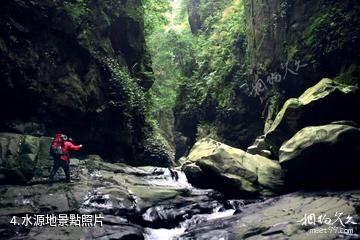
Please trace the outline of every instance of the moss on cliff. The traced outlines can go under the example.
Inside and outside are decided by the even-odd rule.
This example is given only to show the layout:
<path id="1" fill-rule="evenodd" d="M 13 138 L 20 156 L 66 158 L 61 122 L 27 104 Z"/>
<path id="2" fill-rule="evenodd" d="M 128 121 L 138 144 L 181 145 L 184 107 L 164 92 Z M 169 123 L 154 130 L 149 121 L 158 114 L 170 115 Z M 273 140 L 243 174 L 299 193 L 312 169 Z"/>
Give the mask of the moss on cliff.
<path id="1" fill-rule="evenodd" d="M 145 132 L 153 130 L 148 123 L 150 105 L 146 93 L 153 81 L 150 60 L 145 45 L 142 1 L 133 0 L 129 1 L 107 0 L 98 1 L 76 0 L 54 1 L 50 0 L 34 1 L 18 0 L 14 1 L 3 1 L 1 11 L 0 30 L 5 33 L 0 36 L 0 78 L 5 80 L 0 82 L 0 106 L 3 110 L 0 120 L 0 131 L 20 131 L 11 126 L 15 120 L 19 122 L 20 127 L 30 121 L 41 125 L 43 130 L 39 135 L 51 135 L 56 131 L 62 131 L 72 135 L 76 140 L 87 146 L 86 152 L 100 154 L 110 160 L 136 161 L 141 162 L 137 154 L 145 137 Z M 9 105 L 3 105 L 10 96 L 13 102 Z"/>
<path id="2" fill-rule="evenodd" d="M 348 44 L 355 41 L 359 36 L 356 29 L 360 21 L 358 14 L 358 9 L 345 9 L 349 6 L 345 4 L 340 4 L 336 2 L 332 2 L 331 4 L 325 4 L 319 12 L 319 13 L 311 18 L 305 31 L 305 42 L 312 52 L 316 54 L 328 54 L 334 51 L 343 49 Z"/>
<path id="3" fill-rule="evenodd" d="M 139 7 L 138 0 L 128 0 L 127 2 L 126 0 L 126 5 L 125 10 L 128 16 L 132 18 L 136 21 L 143 21 L 143 14 L 144 16 L 143 8 L 141 7 Z"/>
<path id="4" fill-rule="evenodd" d="M 64 4 L 64 9 L 70 17 L 76 26 L 79 26 L 87 15 L 90 13 L 91 9 L 89 8 L 88 1 L 84 0 L 76 0 L 74 1 L 65 1 Z"/>
<path id="5" fill-rule="evenodd" d="M 353 64 L 357 62 L 357 57 L 359 53 L 357 46 L 360 40 L 360 33 L 359 29 L 360 21 L 359 13 L 360 8 L 359 4 L 354 1 L 321 1 L 317 11 L 310 17 L 306 25 L 302 38 L 304 44 L 293 45 L 287 49 L 288 55 L 292 55 L 293 50 L 296 49 L 296 54 L 298 58 L 302 58 L 306 62 L 311 63 L 319 70 L 327 74 L 322 77 L 334 77 L 343 72 Z M 325 67 L 328 69 L 323 69 Z"/>

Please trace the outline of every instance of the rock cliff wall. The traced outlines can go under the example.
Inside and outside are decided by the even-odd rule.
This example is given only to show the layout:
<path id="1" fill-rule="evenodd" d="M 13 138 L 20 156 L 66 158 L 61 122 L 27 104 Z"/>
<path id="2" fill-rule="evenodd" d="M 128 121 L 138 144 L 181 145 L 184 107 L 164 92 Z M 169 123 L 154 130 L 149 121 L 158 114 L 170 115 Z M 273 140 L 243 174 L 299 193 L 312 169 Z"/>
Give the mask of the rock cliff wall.
<path id="1" fill-rule="evenodd" d="M 355 85 L 359 83 L 360 70 L 359 65 L 360 55 L 358 46 L 360 37 L 360 19 L 358 15 L 360 4 L 356 1 L 325 1 L 311 0 L 307 1 L 287 0 L 250 0 L 241 2 L 237 1 L 219 1 L 214 3 L 198 0 L 189 1 L 188 9 L 189 13 L 189 22 L 194 35 L 203 35 L 209 38 L 220 38 L 231 30 L 225 28 L 233 22 L 224 25 L 223 30 L 221 23 L 226 21 L 225 15 L 235 8 L 236 4 L 243 4 L 246 29 L 245 34 L 239 33 L 233 38 L 230 46 L 223 51 L 230 51 L 223 58 L 223 63 L 230 59 L 231 68 L 226 69 L 226 74 L 218 73 L 224 69 L 217 67 L 211 67 L 206 61 L 211 63 L 213 56 L 205 60 L 199 71 L 201 78 L 198 84 L 206 83 L 206 79 L 217 79 L 217 75 L 222 74 L 219 84 L 209 89 L 204 101 L 192 108 L 185 109 L 187 102 L 191 102 L 188 91 L 182 88 L 175 114 L 175 120 L 176 129 L 184 134 L 188 139 L 188 143 L 192 145 L 197 137 L 211 137 L 235 147 L 245 148 L 258 136 L 266 133 L 269 129 L 281 107 L 288 98 L 298 97 L 308 88 L 314 85 L 324 78 L 331 78 L 340 83 L 348 85 Z M 221 41 L 210 47 L 221 48 L 225 43 Z M 225 100 L 229 103 L 224 108 L 221 103 Z M 244 24 L 240 18 L 236 25 Z"/>
<path id="2" fill-rule="evenodd" d="M 61 131 L 72 136 L 76 141 L 84 143 L 88 152 L 97 152 L 110 159 L 117 161 L 123 159 L 136 158 L 142 150 L 141 144 L 147 130 L 145 118 L 146 102 L 143 95 L 152 86 L 150 59 L 144 46 L 144 28 L 141 1 L 136 0 L 108 1 L 52 1 L 4 0 L 0 4 L 0 132 L 10 132 L 26 134 L 51 136 L 57 131 Z"/>

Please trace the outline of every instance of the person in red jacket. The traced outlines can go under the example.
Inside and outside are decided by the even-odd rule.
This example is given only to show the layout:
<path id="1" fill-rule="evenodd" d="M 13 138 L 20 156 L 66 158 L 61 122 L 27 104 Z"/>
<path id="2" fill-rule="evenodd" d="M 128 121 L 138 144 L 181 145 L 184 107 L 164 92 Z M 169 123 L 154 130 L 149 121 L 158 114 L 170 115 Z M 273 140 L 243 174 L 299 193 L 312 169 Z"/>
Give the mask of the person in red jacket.
<path id="1" fill-rule="evenodd" d="M 53 179 L 56 173 L 60 167 L 64 170 L 66 177 L 66 182 L 70 182 L 70 171 L 69 167 L 70 157 L 70 150 L 78 150 L 83 147 L 80 143 L 80 145 L 74 145 L 71 138 L 68 139 L 66 135 L 63 135 L 63 139 L 64 141 L 61 149 L 62 153 L 60 157 L 58 158 L 54 158 L 54 164 L 49 177 L 48 181 L 49 185 L 51 185 L 53 181 Z"/>

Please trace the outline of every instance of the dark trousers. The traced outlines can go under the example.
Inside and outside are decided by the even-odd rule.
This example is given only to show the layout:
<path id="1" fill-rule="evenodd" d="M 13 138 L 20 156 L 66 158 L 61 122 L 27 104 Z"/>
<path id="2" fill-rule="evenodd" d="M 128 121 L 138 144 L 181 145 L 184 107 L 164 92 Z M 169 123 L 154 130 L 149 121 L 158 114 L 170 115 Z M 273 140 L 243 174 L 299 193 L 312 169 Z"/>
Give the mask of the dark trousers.
<path id="1" fill-rule="evenodd" d="M 54 157 L 54 162 L 53 167 L 50 173 L 49 179 L 49 183 L 52 183 L 53 181 L 53 179 L 56 173 L 60 167 L 64 170 L 66 177 L 66 181 L 69 182 L 70 182 L 70 176 L 69 161 L 65 161 L 60 159 L 61 158 Z"/>

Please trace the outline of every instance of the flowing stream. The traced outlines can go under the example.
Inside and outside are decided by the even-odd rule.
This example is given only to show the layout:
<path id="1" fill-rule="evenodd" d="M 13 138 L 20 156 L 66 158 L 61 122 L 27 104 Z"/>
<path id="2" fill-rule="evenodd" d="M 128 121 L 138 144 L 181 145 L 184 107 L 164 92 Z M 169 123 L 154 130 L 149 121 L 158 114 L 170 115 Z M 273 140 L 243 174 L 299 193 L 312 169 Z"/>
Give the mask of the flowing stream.
<path id="1" fill-rule="evenodd" d="M 231 216 L 241 209 L 244 204 L 243 200 L 224 200 L 220 194 L 212 190 L 206 190 L 194 188 L 188 182 L 184 173 L 176 170 L 160 168 L 157 168 L 147 179 L 150 184 L 161 186 L 170 186 L 174 187 L 185 188 L 189 190 L 191 196 L 210 196 L 213 194 L 219 196 L 212 199 L 211 197 L 204 204 L 205 211 L 200 211 L 188 212 L 183 215 L 183 221 L 180 221 L 175 227 L 169 228 L 157 227 L 159 228 L 150 228 L 152 227 L 145 228 L 145 240 L 165 240 L 178 239 L 177 237 L 184 233 L 189 228 L 201 223 L 209 220 Z M 159 216 L 166 216 L 172 212 L 184 211 L 184 209 L 201 203 L 191 201 L 178 208 L 167 208 L 162 205 L 149 208 L 142 216 L 145 221 L 150 222 L 154 221 Z"/>
<path id="2" fill-rule="evenodd" d="M 104 214 L 106 222 L 112 222 L 111 224 L 126 224 L 131 231 L 135 229 L 140 229 L 145 239 L 150 240 L 161 240 L 182 239 L 181 237 L 187 230 L 207 221 L 215 219 L 228 217 L 240 212 L 245 203 L 243 200 L 235 199 L 227 199 L 223 194 L 211 189 L 198 189 L 189 184 L 185 175 L 183 172 L 167 168 L 151 167 L 139 167 L 133 168 L 129 167 L 118 173 L 110 174 L 105 171 L 92 171 L 91 177 L 98 187 L 92 189 L 86 196 L 80 209 L 80 212 L 87 213 L 99 212 Z"/>

